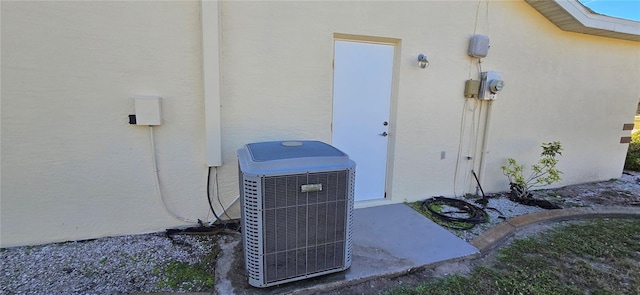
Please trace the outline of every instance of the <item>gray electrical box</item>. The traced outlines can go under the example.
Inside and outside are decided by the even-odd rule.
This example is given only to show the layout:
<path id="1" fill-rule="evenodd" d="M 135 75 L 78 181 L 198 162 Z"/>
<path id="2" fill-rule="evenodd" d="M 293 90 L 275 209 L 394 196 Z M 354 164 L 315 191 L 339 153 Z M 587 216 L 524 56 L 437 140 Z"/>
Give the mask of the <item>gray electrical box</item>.
<path id="1" fill-rule="evenodd" d="M 476 34 L 471 37 L 468 50 L 468 55 L 475 57 L 486 57 L 490 46 L 489 43 L 489 37 L 485 35 Z"/>
<path id="2" fill-rule="evenodd" d="M 478 96 L 480 88 L 480 81 L 470 79 L 466 81 L 465 86 L 464 94 L 465 98 L 478 98 Z"/>
<path id="3" fill-rule="evenodd" d="M 135 97 L 134 101 L 136 120 L 136 125 L 149 125 L 149 126 L 162 124 L 161 107 L 161 97 Z"/>

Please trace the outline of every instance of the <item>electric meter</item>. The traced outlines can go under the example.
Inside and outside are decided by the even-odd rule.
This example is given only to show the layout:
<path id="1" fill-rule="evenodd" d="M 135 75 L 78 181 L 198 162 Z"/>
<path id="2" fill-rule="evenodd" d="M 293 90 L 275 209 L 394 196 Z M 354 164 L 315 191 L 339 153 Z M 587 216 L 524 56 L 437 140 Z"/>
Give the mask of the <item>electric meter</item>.
<path id="1" fill-rule="evenodd" d="M 504 86 L 504 82 L 501 80 L 491 80 L 489 84 L 489 88 L 490 92 L 495 93 L 496 93 L 502 90 Z"/>
<path id="2" fill-rule="evenodd" d="M 504 82 L 502 79 L 502 74 L 499 72 L 490 71 L 486 72 L 482 72 L 481 74 L 480 89 L 478 95 L 478 99 L 483 100 L 493 100 L 497 99 L 497 93 L 501 91 L 504 87 Z"/>

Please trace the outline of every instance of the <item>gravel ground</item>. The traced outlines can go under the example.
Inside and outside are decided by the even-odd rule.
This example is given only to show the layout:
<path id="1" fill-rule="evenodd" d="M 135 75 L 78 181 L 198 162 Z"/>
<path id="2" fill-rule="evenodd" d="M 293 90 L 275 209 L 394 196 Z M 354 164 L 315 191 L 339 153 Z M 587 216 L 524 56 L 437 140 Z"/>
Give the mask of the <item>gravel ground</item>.
<path id="1" fill-rule="evenodd" d="M 506 196 L 499 195 L 489 199 L 488 207 L 495 208 L 501 212 L 503 217 L 509 218 L 521 215 L 543 211 L 546 210 L 538 207 L 527 206 L 516 203 L 508 199 Z M 504 221 L 504 219 L 499 218 L 500 214 L 493 210 L 485 210 L 490 217 L 489 222 L 477 225 L 473 228 L 469 230 L 458 230 L 448 229 L 457 236 L 467 241 L 470 241 L 483 233 L 490 228 Z M 464 200 L 479 207 L 483 206 L 476 204 L 470 200 Z"/>
<path id="2" fill-rule="evenodd" d="M 208 291 L 196 286 L 184 285 L 174 288 L 164 285 L 167 279 L 166 268 L 171 262 L 182 262 L 194 264 L 200 261 L 216 247 L 217 236 L 197 235 L 176 235 L 169 237 L 163 233 L 104 238 L 92 240 L 23 247 L 6 248 L 0 250 L 0 294 L 123 294 L 165 292 Z M 535 192 L 539 197 L 561 200 L 569 206 L 640 206 L 640 173 L 625 173 L 621 179 Z M 488 206 L 498 208 L 506 218 L 544 210 L 539 208 L 521 205 L 513 202 L 503 196 L 491 199 Z M 481 234 L 489 228 L 501 222 L 496 212 L 489 210 L 490 223 L 480 225 L 469 231 L 452 231 L 461 238 L 470 240 Z"/>
<path id="3" fill-rule="evenodd" d="M 569 186 L 553 189 L 547 189 L 534 191 L 533 193 L 536 198 L 547 200 L 559 204 L 562 208 L 581 207 L 620 206 L 640 206 L 640 172 L 626 171 L 621 178 L 614 180 L 576 185 Z M 531 213 L 539 212 L 547 210 L 537 207 L 521 205 L 508 199 L 506 193 L 501 193 L 491 197 L 487 206 L 495 208 L 502 212 L 504 218 L 509 218 Z M 490 228 L 504 221 L 499 218 L 499 213 L 492 210 L 484 210 L 489 214 L 490 218 L 488 223 L 480 224 L 469 230 L 462 231 L 458 230 L 449 230 L 454 234 L 463 239 L 470 241 L 483 233 Z M 468 202 L 474 204 L 472 200 L 465 200 Z"/>
<path id="4" fill-rule="evenodd" d="M 59 243 L 36 246 L 6 248 L 1 250 L 0 273 L 1 294 L 120 294 L 176 291 L 160 283 L 166 280 L 163 269 L 171 262 L 185 262 L 193 265 L 210 252 L 215 245 L 215 238 L 211 236 L 179 235 L 168 237 L 163 234 L 138 235 L 106 238 L 84 241 Z M 190 286 L 184 285 L 179 291 L 189 290 Z"/>

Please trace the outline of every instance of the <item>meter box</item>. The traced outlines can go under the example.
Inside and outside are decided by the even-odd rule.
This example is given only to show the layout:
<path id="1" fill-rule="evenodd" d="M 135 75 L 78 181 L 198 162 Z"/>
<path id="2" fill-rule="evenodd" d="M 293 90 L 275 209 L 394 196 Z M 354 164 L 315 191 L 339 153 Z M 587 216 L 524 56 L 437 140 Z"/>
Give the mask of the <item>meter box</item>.
<path id="1" fill-rule="evenodd" d="M 497 99 L 497 94 L 502 90 L 504 86 L 504 82 L 502 79 L 502 73 L 493 71 L 486 72 L 482 72 L 481 75 L 480 87 L 478 95 L 478 99 L 483 100 L 493 100 Z"/>

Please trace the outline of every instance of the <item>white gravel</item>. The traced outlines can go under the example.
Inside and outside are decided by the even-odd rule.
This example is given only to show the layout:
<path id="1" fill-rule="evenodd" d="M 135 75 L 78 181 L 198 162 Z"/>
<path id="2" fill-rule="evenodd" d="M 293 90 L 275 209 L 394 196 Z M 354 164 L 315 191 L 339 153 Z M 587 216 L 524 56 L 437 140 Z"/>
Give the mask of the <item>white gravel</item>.
<path id="1" fill-rule="evenodd" d="M 620 179 L 569 186 L 553 189 L 538 190 L 533 192 L 536 198 L 552 201 L 561 204 L 563 208 L 578 207 L 623 206 L 640 206 L 640 172 L 626 171 Z M 502 213 L 505 218 L 509 218 L 536 212 L 545 211 L 546 209 L 530 206 L 523 205 L 509 200 L 505 192 L 489 198 L 489 202 L 487 206 L 498 209 Z M 489 214 L 490 218 L 488 223 L 480 224 L 469 230 L 463 230 L 447 229 L 457 236 L 467 241 L 471 241 L 492 227 L 500 223 L 505 220 L 499 218 L 500 214 L 493 210 L 484 210 Z M 482 208 L 482 205 L 477 204 L 472 200 L 460 197 L 458 198 Z"/>
<path id="2" fill-rule="evenodd" d="M 504 196 L 499 196 L 501 197 L 490 198 L 487 207 L 496 208 L 501 212 L 503 217 L 508 218 L 546 210 L 538 207 L 522 205 L 510 200 Z M 504 219 L 499 218 L 500 214 L 493 210 L 488 209 L 484 211 L 489 215 L 489 223 L 478 224 L 473 228 L 469 230 L 449 230 L 457 236 L 467 241 L 470 241 L 483 233 L 490 228 L 504 221 Z M 481 208 L 482 208 L 482 205 L 476 204 L 470 200 L 464 200 L 466 201 Z"/>
<path id="3" fill-rule="evenodd" d="M 197 236 L 177 235 L 170 238 L 161 233 L 140 235 L 104 238 L 86 241 L 58 243 L 38 246 L 7 248 L 1 250 L 0 269 L 0 278 L 1 294 L 115 294 L 146 293 L 168 291 L 176 291 L 160 283 L 164 278 L 163 268 L 170 262 L 185 262 L 193 264 L 201 260 L 216 244 L 213 236 Z M 188 290 L 189 286 L 183 286 Z"/>

